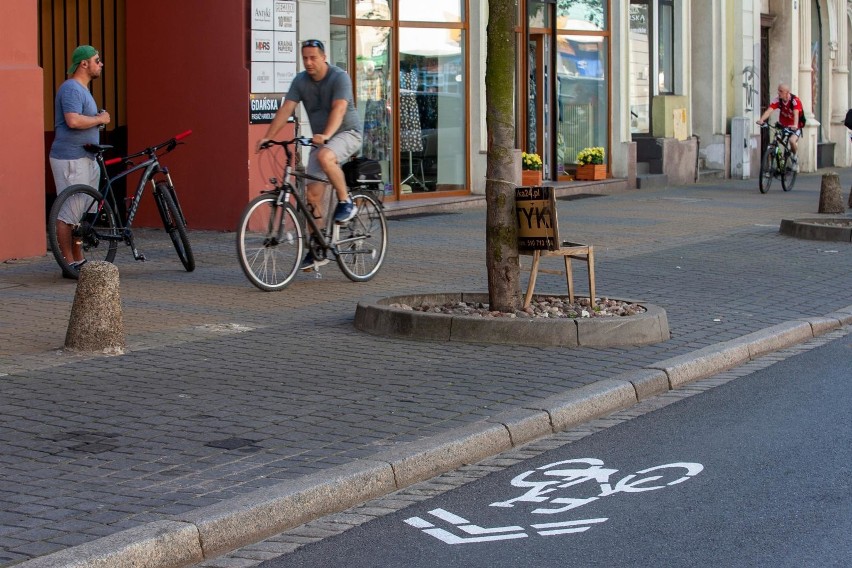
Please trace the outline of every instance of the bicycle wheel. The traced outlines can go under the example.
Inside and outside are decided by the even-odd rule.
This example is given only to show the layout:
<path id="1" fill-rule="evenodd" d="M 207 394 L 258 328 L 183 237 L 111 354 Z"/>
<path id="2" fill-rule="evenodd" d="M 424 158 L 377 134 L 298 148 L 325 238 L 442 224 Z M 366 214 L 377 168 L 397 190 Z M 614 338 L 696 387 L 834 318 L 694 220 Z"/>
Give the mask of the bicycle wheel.
<path id="1" fill-rule="evenodd" d="M 158 200 L 158 206 L 164 227 L 172 242 L 182 264 L 189 273 L 195 269 L 195 260 L 186 230 L 185 221 L 175 200 L 172 196 L 173 189 L 164 181 L 156 183 L 155 196 Z"/>
<path id="2" fill-rule="evenodd" d="M 337 261 L 342 272 L 352 281 L 366 281 L 372 278 L 379 270 L 385 257 L 387 245 L 387 223 L 381 207 L 375 199 L 367 195 L 360 194 L 351 196 L 357 207 L 357 213 L 355 217 L 340 229 L 340 236 L 336 246 Z"/>
<path id="3" fill-rule="evenodd" d="M 105 237 L 119 237 L 119 224 L 113 208 L 98 191 L 87 185 L 73 185 L 60 192 L 49 213 L 47 224 L 49 243 L 54 256 L 65 275 L 75 279 L 79 277 L 79 270 L 64 257 L 59 246 L 59 238 L 57 232 L 57 224 L 61 211 L 63 219 L 73 218 L 72 229 L 72 241 L 81 244 L 83 255 L 86 260 L 104 260 L 110 262 L 114 260 L 118 244 L 118 239 L 105 240 Z"/>
<path id="4" fill-rule="evenodd" d="M 278 204 L 278 194 L 263 194 L 250 202 L 243 211 L 237 230 L 237 252 L 241 268 L 251 283 L 265 291 L 274 291 L 282 289 L 288 285 L 297 273 L 303 250 L 303 232 L 295 211 L 289 203 Z"/>
<path id="5" fill-rule="evenodd" d="M 784 168 L 781 175 L 781 183 L 783 191 L 791 191 L 795 183 L 798 173 L 792 170 L 792 157 L 788 155 L 785 161 Z"/>
<path id="6" fill-rule="evenodd" d="M 771 144 L 765 150 L 760 163 L 759 188 L 761 193 L 766 193 L 770 188 L 774 174 L 774 165 L 775 157 L 774 148 Z"/>

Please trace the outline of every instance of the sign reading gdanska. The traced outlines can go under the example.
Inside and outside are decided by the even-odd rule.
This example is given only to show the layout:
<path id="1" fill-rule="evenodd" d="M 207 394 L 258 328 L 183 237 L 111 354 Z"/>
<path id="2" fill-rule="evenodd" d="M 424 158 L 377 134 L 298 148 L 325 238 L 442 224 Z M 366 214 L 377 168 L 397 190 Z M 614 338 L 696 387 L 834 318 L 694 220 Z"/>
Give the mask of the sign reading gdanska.
<path id="1" fill-rule="evenodd" d="M 270 93 L 268 94 L 250 94 L 249 99 L 249 120 L 250 124 L 267 124 L 271 122 L 280 106 L 284 103 L 285 93 Z"/>
<path id="2" fill-rule="evenodd" d="M 555 190 L 550 187 L 517 187 L 515 196 L 518 227 L 518 249 L 523 250 L 554 250 L 559 249 L 556 207 L 555 202 Z"/>

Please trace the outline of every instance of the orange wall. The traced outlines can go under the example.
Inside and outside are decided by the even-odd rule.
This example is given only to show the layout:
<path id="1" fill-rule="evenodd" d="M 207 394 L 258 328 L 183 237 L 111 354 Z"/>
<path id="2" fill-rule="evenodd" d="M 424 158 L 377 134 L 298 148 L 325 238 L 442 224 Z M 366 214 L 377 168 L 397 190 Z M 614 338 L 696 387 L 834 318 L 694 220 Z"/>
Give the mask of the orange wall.
<path id="1" fill-rule="evenodd" d="M 190 229 L 234 230 L 239 216 L 249 197 L 249 160 L 246 149 L 250 147 L 248 118 L 249 78 L 248 57 L 248 0 L 148 0 L 144 2 L 127 2 L 127 103 L 128 149 L 133 152 L 162 141 L 189 128 L 194 133 L 162 162 L 170 168 Z M 146 195 L 136 225 L 161 226 L 153 201 Z M 136 184 L 139 178 L 132 175 L 129 184 Z"/>
<path id="2" fill-rule="evenodd" d="M 42 70 L 38 65 L 38 48 L 37 3 L 30 0 L 3 0 L 3 16 L 0 20 L 0 109 L 4 109 L 3 116 L 3 135 L 0 139 L 0 260 L 44 255 L 46 249 L 45 223 L 44 150 L 44 122 Z"/>

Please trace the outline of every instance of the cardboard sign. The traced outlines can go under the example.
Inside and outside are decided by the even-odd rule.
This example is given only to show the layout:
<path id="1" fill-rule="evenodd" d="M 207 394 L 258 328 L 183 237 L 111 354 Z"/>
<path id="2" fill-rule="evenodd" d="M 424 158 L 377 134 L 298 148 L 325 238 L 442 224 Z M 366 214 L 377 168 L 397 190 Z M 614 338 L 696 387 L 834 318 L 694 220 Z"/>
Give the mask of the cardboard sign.
<path id="1" fill-rule="evenodd" d="M 554 189 L 550 187 L 517 187 L 515 197 L 516 211 L 518 226 L 518 249 L 523 250 L 557 250 L 560 246 L 558 234 L 557 214 Z"/>

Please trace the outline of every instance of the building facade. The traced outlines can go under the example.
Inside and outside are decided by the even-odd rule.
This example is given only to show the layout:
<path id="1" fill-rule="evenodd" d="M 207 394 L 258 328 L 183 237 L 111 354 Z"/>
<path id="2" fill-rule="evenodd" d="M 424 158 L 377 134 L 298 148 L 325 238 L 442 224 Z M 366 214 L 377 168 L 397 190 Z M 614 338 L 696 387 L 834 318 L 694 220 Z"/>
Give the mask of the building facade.
<path id="1" fill-rule="evenodd" d="M 87 42 L 100 48 L 107 64 L 103 78 L 93 84 L 94 97 L 114 118 L 103 139 L 121 151 L 141 149 L 189 128 L 195 132 L 185 147 L 168 157 L 192 228 L 232 230 L 244 203 L 267 183 L 252 148 L 267 127 L 254 111 L 277 104 L 293 74 L 299 70 L 298 43 L 309 38 L 325 41 L 330 62 L 349 72 L 364 130 L 363 154 L 382 163 L 387 200 L 438 198 L 484 192 L 488 141 L 485 119 L 485 76 L 488 3 L 480 0 L 214 0 L 149 0 L 143 3 L 120 0 L 9 0 L 5 6 L 13 17 L 0 20 L 0 100 L 22 112 L 11 113 L 17 135 L 0 141 L 0 191 L 7 207 L 0 209 L 0 259 L 45 254 L 44 218 L 54 192 L 46 158 L 53 132 L 53 98 L 74 47 Z M 801 170 L 852 165 L 852 146 L 842 121 L 850 105 L 849 40 L 852 28 L 852 0 L 517 0 L 515 83 L 516 147 L 542 156 L 545 180 L 566 183 L 576 166 L 576 153 L 587 147 L 605 147 L 608 174 L 639 188 L 648 176 L 665 176 L 670 184 L 693 183 L 701 170 L 738 178 L 756 177 L 762 140 L 755 121 L 783 81 L 803 100 L 807 121 L 800 149 Z M 157 226 L 157 217 L 150 206 L 136 221 Z M 284 17 L 278 22 L 263 23 L 278 10 Z"/>

